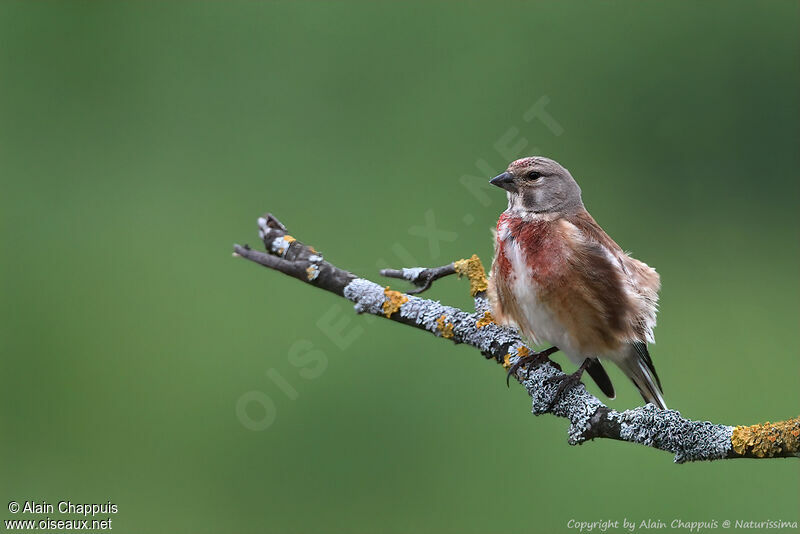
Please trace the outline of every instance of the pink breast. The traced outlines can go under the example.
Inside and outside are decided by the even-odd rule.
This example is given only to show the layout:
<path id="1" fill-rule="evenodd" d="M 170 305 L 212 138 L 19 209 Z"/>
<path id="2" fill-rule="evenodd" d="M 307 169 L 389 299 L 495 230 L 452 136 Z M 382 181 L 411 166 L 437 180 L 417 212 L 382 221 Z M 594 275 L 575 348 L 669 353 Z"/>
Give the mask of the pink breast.
<path id="1" fill-rule="evenodd" d="M 557 274 L 559 262 L 562 257 L 562 242 L 558 239 L 559 235 L 552 221 L 526 221 L 518 217 L 510 216 L 504 213 L 498 222 L 498 253 L 502 255 L 502 263 L 498 265 L 506 277 L 511 271 L 511 264 L 508 259 L 509 253 L 508 248 L 514 246 L 519 247 L 524 258 L 526 266 L 532 278 L 538 281 L 543 281 Z M 509 235 L 506 239 L 501 239 L 500 228 L 504 225 Z"/>

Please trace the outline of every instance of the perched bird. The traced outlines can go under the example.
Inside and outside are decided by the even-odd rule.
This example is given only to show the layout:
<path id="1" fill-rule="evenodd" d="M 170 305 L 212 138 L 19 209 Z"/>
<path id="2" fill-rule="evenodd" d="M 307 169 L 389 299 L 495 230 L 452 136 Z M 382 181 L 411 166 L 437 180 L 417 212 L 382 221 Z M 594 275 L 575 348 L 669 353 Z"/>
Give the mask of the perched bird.
<path id="1" fill-rule="evenodd" d="M 498 323 L 516 327 L 523 336 L 535 344 L 549 343 L 556 347 L 522 358 L 510 372 L 560 350 L 580 368 L 559 386 L 554 402 L 567 382 L 577 383 L 586 370 L 604 393 L 611 398 L 615 396 L 614 387 L 599 360 L 608 360 L 617 365 L 635 384 L 645 401 L 666 409 L 660 382 L 648 352 L 648 343 L 653 343 L 660 278 L 654 269 L 628 255 L 602 229 L 584 207 L 579 186 L 568 171 L 558 163 L 545 157 L 528 157 L 512 162 L 506 171 L 489 182 L 507 191 L 508 207 L 501 215 L 496 226 L 495 251 L 489 283 L 489 294 L 493 316 Z"/>

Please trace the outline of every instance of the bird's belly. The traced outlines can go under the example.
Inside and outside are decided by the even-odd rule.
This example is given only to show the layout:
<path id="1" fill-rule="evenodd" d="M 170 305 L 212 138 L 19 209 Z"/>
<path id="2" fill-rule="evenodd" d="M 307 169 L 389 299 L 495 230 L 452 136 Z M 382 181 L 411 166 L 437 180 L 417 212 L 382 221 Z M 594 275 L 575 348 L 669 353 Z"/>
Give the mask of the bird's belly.
<path id="1" fill-rule="evenodd" d="M 577 342 L 557 317 L 541 299 L 538 284 L 529 280 L 523 287 L 517 287 L 520 297 L 520 311 L 524 316 L 520 318 L 523 332 L 528 337 L 532 338 L 531 341 L 538 345 L 549 344 L 556 346 L 575 363 L 580 363 L 587 357 L 581 354 Z"/>
<path id="2" fill-rule="evenodd" d="M 527 262 L 522 261 L 521 254 L 512 254 L 512 291 L 516 297 L 518 317 L 513 317 L 523 334 L 535 344 L 551 344 L 557 347 L 575 363 L 581 363 L 586 357 L 578 348 L 578 343 L 569 332 L 567 328 L 548 305 L 546 300 L 542 298 L 544 293 L 536 276 Z"/>

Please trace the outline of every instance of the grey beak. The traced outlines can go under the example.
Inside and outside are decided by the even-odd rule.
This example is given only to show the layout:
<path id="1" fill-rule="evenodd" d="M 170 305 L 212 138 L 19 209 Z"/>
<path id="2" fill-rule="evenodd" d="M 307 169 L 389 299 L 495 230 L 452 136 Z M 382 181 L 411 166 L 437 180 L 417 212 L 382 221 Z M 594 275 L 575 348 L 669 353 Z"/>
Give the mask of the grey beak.
<path id="1" fill-rule="evenodd" d="M 517 189 L 514 184 L 513 177 L 510 173 L 505 172 L 490 180 L 490 184 L 494 185 L 503 189 L 510 192 L 517 192 Z"/>

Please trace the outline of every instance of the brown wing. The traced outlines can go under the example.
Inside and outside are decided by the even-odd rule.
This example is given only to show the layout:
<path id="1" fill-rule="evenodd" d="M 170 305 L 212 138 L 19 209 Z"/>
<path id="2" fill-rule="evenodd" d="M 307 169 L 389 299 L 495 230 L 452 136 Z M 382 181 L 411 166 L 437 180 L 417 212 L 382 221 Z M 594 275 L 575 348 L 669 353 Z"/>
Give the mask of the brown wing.
<path id="1" fill-rule="evenodd" d="M 626 271 L 629 275 L 629 282 L 634 293 L 638 296 L 636 310 L 636 329 L 641 341 L 654 342 L 653 328 L 655 328 L 658 297 L 658 292 L 660 288 L 660 278 L 657 272 L 646 264 L 625 254 L 623 258 L 623 264 Z"/>
<path id="2" fill-rule="evenodd" d="M 620 246 L 609 236 L 605 232 L 594 219 L 585 209 L 581 209 L 579 212 L 567 218 L 567 221 L 574 225 L 589 241 L 593 241 L 602 245 L 615 255 L 624 254 Z"/>
<path id="3" fill-rule="evenodd" d="M 605 247 L 616 259 L 622 271 L 622 278 L 633 297 L 631 305 L 630 321 L 637 338 L 642 341 L 653 342 L 653 329 L 655 325 L 660 278 L 657 272 L 646 264 L 629 256 L 621 248 L 611 237 L 607 235 L 588 212 L 583 210 L 569 219 L 589 241 L 593 241 Z"/>
<path id="4" fill-rule="evenodd" d="M 624 341 L 632 336 L 629 294 L 626 290 L 626 283 L 624 273 L 613 252 L 600 242 L 587 236 L 578 226 L 563 218 L 559 227 L 563 235 L 563 242 L 568 244 L 565 256 L 565 269 L 559 273 L 559 278 L 546 285 L 552 289 L 542 296 L 555 312 L 584 352 L 603 352 L 617 350 Z"/>

